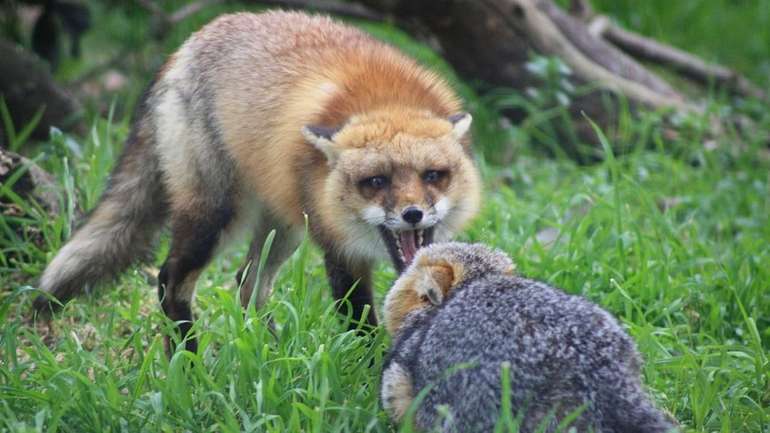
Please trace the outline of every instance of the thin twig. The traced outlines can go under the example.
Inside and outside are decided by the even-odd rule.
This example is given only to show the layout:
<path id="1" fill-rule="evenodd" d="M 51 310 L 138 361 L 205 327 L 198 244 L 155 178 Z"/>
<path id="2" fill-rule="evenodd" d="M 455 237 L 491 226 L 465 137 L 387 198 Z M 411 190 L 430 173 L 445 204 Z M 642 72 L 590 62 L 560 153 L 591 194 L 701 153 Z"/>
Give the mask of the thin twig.
<path id="1" fill-rule="evenodd" d="M 173 25 L 209 6 L 225 3 L 226 0 L 201 0 L 196 2 L 190 3 L 180 8 L 168 16 L 168 23 Z"/>
<path id="2" fill-rule="evenodd" d="M 271 6 L 278 6 L 293 9 L 306 9 L 324 12 L 329 14 L 376 21 L 382 21 L 386 17 L 369 8 L 358 3 L 351 3 L 334 0 L 258 0 L 253 2 Z"/>
<path id="3" fill-rule="evenodd" d="M 156 39 L 162 39 L 172 27 L 188 17 L 202 10 L 207 7 L 224 3 L 228 0 L 201 0 L 184 5 L 172 13 L 167 13 L 152 0 L 136 0 L 140 6 L 147 10 L 152 14 L 156 21 L 154 25 L 153 34 Z"/>

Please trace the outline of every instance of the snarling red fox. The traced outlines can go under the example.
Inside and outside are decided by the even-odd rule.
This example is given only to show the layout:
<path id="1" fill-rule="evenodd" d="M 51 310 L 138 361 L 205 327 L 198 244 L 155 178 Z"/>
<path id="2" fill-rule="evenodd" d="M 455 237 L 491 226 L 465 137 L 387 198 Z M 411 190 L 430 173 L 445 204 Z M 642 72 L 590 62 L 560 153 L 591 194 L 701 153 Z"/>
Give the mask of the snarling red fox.
<path id="1" fill-rule="evenodd" d="M 307 216 L 313 240 L 324 250 L 326 267 L 335 298 L 349 297 L 353 317 L 360 320 L 366 304 L 372 305 L 370 276 L 373 260 L 389 256 L 399 273 L 410 263 L 419 247 L 451 236 L 477 212 L 480 193 L 480 178 L 471 155 L 468 133 L 472 117 L 462 111 L 460 100 L 442 79 L 393 48 L 356 29 L 326 17 L 275 11 L 258 14 L 240 13 L 222 16 L 192 35 L 164 65 L 141 102 L 125 147 L 100 201 L 87 220 L 49 264 L 39 286 L 63 303 L 87 286 L 113 278 L 134 263 L 152 257 L 156 236 L 167 223 L 171 232 L 170 252 L 159 274 L 159 294 L 164 313 L 179 324 L 182 336 L 187 335 L 192 319 L 191 305 L 197 277 L 222 245 L 243 227 L 253 233 L 247 262 L 258 264 L 262 245 L 271 229 L 277 232 L 259 282 L 253 266 L 245 266 L 240 300 L 246 305 L 255 286 L 257 307 L 268 299 L 278 269 L 299 245 Z M 53 308 L 43 295 L 34 302 L 38 311 Z M 197 350 L 195 338 L 187 338 L 186 348 Z M 376 325 L 373 308 L 364 320 Z"/>

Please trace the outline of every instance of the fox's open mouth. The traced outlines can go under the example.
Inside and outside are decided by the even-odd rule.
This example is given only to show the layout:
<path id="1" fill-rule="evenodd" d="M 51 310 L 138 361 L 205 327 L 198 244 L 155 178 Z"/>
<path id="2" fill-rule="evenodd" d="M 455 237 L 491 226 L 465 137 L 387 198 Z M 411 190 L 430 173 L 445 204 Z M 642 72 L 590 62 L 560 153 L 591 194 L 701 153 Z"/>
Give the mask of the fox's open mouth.
<path id="1" fill-rule="evenodd" d="M 382 225 L 379 228 L 393 262 L 395 268 L 400 275 L 413 260 L 419 248 L 429 245 L 433 242 L 433 236 L 434 228 L 430 227 L 425 229 L 394 231 Z"/>

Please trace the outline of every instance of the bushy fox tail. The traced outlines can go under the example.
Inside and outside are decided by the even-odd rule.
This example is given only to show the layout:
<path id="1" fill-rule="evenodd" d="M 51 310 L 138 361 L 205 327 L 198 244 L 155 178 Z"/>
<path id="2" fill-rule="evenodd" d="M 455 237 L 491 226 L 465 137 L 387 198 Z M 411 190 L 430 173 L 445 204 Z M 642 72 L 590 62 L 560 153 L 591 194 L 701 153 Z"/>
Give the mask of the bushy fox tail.
<path id="1" fill-rule="evenodd" d="M 138 118 L 132 130 L 124 150 L 112 174 L 109 183 L 98 204 L 88 217 L 86 222 L 71 238 L 48 265 L 40 279 L 40 288 L 62 303 L 67 301 L 85 289 L 113 278 L 132 264 L 150 256 L 158 233 L 164 224 L 168 206 L 159 163 L 154 147 L 154 134 L 146 119 Z M 38 312 L 50 312 L 57 309 L 58 304 L 50 301 L 50 297 L 41 295 L 32 304 Z"/>

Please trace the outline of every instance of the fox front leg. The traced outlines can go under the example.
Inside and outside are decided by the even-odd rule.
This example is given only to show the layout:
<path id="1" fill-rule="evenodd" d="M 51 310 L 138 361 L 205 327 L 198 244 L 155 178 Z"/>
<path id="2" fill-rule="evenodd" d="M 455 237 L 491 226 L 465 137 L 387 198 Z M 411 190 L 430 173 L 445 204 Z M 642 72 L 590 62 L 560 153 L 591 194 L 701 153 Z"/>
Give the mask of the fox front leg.
<path id="1" fill-rule="evenodd" d="M 350 315 L 353 321 L 349 324 L 350 329 L 355 329 L 358 321 L 363 320 L 366 325 L 377 327 L 377 320 L 373 304 L 373 299 L 371 287 L 371 263 L 366 262 L 360 263 L 352 263 L 340 259 L 336 254 L 327 252 L 325 256 L 326 271 L 335 300 L 342 301 L 339 307 L 340 313 L 345 316 Z M 363 317 L 364 311 L 367 304 L 369 308 L 367 316 Z"/>

